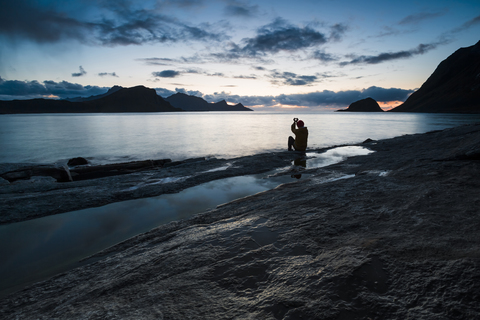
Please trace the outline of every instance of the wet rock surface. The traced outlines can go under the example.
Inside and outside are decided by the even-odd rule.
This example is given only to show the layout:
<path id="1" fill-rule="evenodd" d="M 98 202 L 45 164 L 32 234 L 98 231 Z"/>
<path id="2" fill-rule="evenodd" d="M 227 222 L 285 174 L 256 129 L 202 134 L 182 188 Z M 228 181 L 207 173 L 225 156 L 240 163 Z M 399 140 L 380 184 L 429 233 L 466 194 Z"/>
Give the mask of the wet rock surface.
<path id="1" fill-rule="evenodd" d="M 333 166 L 309 170 L 309 178 L 282 185 L 272 190 L 234 201 L 186 220 L 174 222 L 132 238 L 91 257 L 91 263 L 32 286 L 2 299 L 0 303 L 0 315 L 4 318 L 35 319 L 119 319 L 464 319 L 480 319 L 480 237 L 478 231 L 480 227 L 480 163 L 476 158 L 462 155 L 474 154 L 480 144 L 480 125 L 471 125 L 420 135 L 411 135 L 362 144 L 377 152 L 366 156 L 354 157 Z M 212 160 L 212 170 L 226 163 L 240 168 L 241 158 L 234 161 Z M 278 161 L 280 167 L 288 157 L 288 153 L 271 154 L 267 163 Z M 194 176 L 200 171 L 190 163 L 182 174 Z M 225 174 L 229 170 L 204 172 L 205 175 Z M 83 181 L 79 181 L 74 189 L 80 194 Z M 101 179 L 125 179 L 126 175 Z M 139 178 L 134 173 L 127 185 Z M 143 195 L 151 188 L 140 188 Z M 108 190 L 97 190 L 99 195 Z"/>

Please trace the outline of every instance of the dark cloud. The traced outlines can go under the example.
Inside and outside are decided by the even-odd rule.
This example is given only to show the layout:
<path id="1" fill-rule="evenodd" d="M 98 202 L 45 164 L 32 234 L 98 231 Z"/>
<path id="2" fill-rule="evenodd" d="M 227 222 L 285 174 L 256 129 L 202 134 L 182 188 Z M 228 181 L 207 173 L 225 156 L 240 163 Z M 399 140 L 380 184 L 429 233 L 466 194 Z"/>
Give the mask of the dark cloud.
<path id="1" fill-rule="evenodd" d="M 72 77 L 79 77 L 83 76 L 87 73 L 82 66 L 79 66 L 79 68 L 80 72 L 76 73 L 72 73 Z"/>
<path id="2" fill-rule="evenodd" d="M 346 62 L 342 62 L 339 64 L 343 66 L 353 64 L 378 64 L 384 62 L 401 59 L 405 59 L 410 58 L 414 56 L 423 54 L 429 51 L 434 49 L 445 42 L 436 42 L 438 43 L 422 44 L 419 45 L 415 48 L 410 50 L 393 52 L 383 53 L 373 56 L 359 56 L 354 58 L 350 61 Z"/>
<path id="3" fill-rule="evenodd" d="M 348 29 L 348 28 L 346 25 L 342 24 L 336 24 L 332 26 L 331 25 L 330 30 L 331 32 L 329 37 L 329 41 L 340 41 L 342 38 L 344 34 Z"/>
<path id="4" fill-rule="evenodd" d="M 238 1 L 234 1 L 230 0 L 225 8 L 225 14 L 230 16 L 243 17 L 243 18 L 248 17 L 252 17 L 256 15 L 257 14 L 259 10 L 258 5 L 250 5 Z"/>
<path id="5" fill-rule="evenodd" d="M 243 75 L 235 76 L 232 78 L 241 79 L 257 79 L 257 76 L 252 74 L 253 75 Z"/>
<path id="6" fill-rule="evenodd" d="M 5 100 L 20 99 L 31 99 L 35 98 L 56 96 L 62 99 L 70 97 L 89 97 L 87 96 L 102 94 L 108 91 L 109 88 L 94 86 L 85 86 L 65 81 L 60 82 L 50 81 L 45 81 L 41 83 L 33 81 L 4 80 L 0 77 L 0 97 Z"/>
<path id="7" fill-rule="evenodd" d="M 307 75 L 298 75 L 294 73 L 288 72 L 279 72 L 273 69 L 269 77 L 273 79 L 270 81 L 274 84 L 279 84 L 295 86 L 300 86 L 309 85 L 316 82 L 318 80 L 317 76 Z"/>
<path id="8" fill-rule="evenodd" d="M 311 57 L 316 60 L 319 60 L 323 62 L 330 62 L 339 60 L 339 58 L 331 54 L 327 53 L 326 53 L 322 50 L 317 50 L 315 51 L 314 51 Z"/>
<path id="9" fill-rule="evenodd" d="M 291 72 L 279 72 L 276 70 L 272 70 L 269 76 L 272 80 L 271 82 L 274 84 L 281 84 L 291 86 L 306 86 L 316 82 L 321 79 L 319 79 L 318 75 L 299 75 L 295 73 Z"/>
<path id="10" fill-rule="evenodd" d="M 205 1 L 201 0 L 161 0 L 157 2 L 160 7 L 165 6 L 174 6 L 182 8 L 199 7 L 203 5 Z"/>
<path id="11" fill-rule="evenodd" d="M 31 0 L 18 0 L 2 3 L 0 14 L 0 33 L 11 39 L 25 39 L 41 43 L 53 43 L 66 40 L 75 40 L 86 44 L 111 46 L 124 45 L 137 45 L 145 43 L 188 41 L 218 41 L 226 39 L 225 35 L 216 31 L 209 31 L 213 28 L 207 24 L 196 26 L 191 25 L 161 14 L 155 10 L 137 9 L 134 2 L 126 1 L 99 1 L 104 16 L 92 18 L 74 16 L 61 6 L 68 6 L 68 3 L 55 2 L 42 6 L 42 2 Z M 196 3 L 198 1 L 183 1 L 184 5 Z"/>
<path id="12" fill-rule="evenodd" d="M 174 63 L 178 63 L 179 61 L 178 59 L 162 58 L 153 57 L 151 58 L 142 58 L 136 59 L 136 61 L 140 61 L 145 63 L 147 65 L 155 65 L 153 66 L 162 65 L 170 65 Z"/>
<path id="13" fill-rule="evenodd" d="M 400 25 L 408 25 L 417 24 L 425 20 L 426 20 L 442 16 L 447 13 L 445 12 L 447 11 L 444 11 L 440 12 L 422 12 L 413 14 L 408 16 L 404 18 L 400 21 L 397 23 Z"/>
<path id="14" fill-rule="evenodd" d="M 452 30 L 452 33 L 455 33 L 463 31 L 468 29 L 476 25 L 479 25 L 480 23 L 480 15 L 470 19 L 470 20 L 466 22 L 461 26 Z"/>
<path id="15" fill-rule="evenodd" d="M 264 26 L 257 30 L 257 37 L 243 39 L 244 47 L 237 46 L 230 50 L 232 53 L 243 54 L 250 56 L 262 55 L 268 53 L 277 53 L 280 51 L 287 51 L 291 52 L 324 44 L 327 42 L 327 36 L 309 27 L 298 27 L 290 24 L 278 17 L 274 22 L 268 25 Z"/>
<path id="16" fill-rule="evenodd" d="M 341 91 L 337 92 L 325 90 L 303 94 L 294 94 L 274 96 L 245 96 L 233 95 L 223 92 L 210 95 L 204 95 L 203 98 L 209 102 L 213 102 L 221 100 L 225 100 L 235 102 L 240 102 L 248 107 L 259 106 L 271 107 L 280 104 L 294 106 L 301 106 L 313 108 L 317 108 L 334 107 L 338 108 L 345 107 L 358 100 L 370 97 L 380 102 L 399 101 L 405 101 L 413 91 L 395 88 L 390 88 L 370 87 L 366 89 L 360 90 Z"/>
<path id="17" fill-rule="evenodd" d="M 392 101 L 405 101 L 409 94 L 413 93 L 413 90 L 408 90 L 392 88 L 388 89 L 377 87 L 372 87 L 362 90 L 354 90 L 334 92 L 326 90 L 304 94 L 281 95 L 274 98 L 279 103 L 287 105 L 294 105 L 312 107 L 320 107 L 324 106 L 337 107 L 342 107 L 347 106 L 353 102 L 369 97 L 371 97 L 377 101 L 383 102 Z"/>
<path id="18" fill-rule="evenodd" d="M 98 73 L 98 76 L 104 77 L 105 76 L 119 77 L 118 76 L 115 72 L 110 73 L 104 72 L 100 73 Z"/>
<path id="19" fill-rule="evenodd" d="M 164 71 L 156 72 L 152 72 L 152 74 L 154 77 L 161 78 L 173 78 L 179 76 L 181 73 L 179 71 L 171 70 L 162 70 Z"/>
<path id="20" fill-rule="evenodd" d="M 81 21 L 50 8 L 44 8 L 40 7 L 39 2 L 31 0 L 19 0 L 15 1 L 2 1 L 2 10 L 0 10 L 0 33 L 12 38 L 26 38 L 41 43 L 52 43 L 67 39 L 73 39 L 85 41 L 89 32 L 93 31 L 93 25 Z"/>

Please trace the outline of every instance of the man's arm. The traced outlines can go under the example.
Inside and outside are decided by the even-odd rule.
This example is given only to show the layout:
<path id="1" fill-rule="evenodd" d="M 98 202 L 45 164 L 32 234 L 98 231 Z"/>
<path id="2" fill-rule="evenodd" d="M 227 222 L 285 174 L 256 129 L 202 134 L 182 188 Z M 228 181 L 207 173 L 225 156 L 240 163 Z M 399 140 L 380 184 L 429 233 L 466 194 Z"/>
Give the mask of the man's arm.
<path id="1" fill-rule="evenodd" d="M 296 123 L 295 121 L 291 126 L 291 131 L 294 133 L 296 133 L 296 127 L 295 129 Z"/>

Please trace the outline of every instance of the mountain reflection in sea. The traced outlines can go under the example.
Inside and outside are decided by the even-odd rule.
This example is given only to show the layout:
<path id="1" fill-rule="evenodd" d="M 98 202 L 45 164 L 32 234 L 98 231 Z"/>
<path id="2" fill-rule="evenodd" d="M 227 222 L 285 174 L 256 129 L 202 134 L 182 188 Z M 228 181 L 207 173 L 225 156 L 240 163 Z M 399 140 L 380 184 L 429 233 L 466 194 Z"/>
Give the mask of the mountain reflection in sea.
<path id="1" fill-rule="evenodd" d="M 0 115 L 0 163 L 25 162 L 42 163 L 65 162 L 70 158 L 81 156 L 87 158 L 94 164 L 101 164 L 139 160 L 168 158 L 175 160 L 197 157 L 210 156 L 229 158 L 285 149 L 293 117 L 300 117 L 309 129 L 309 149 L 338 145 L 358 143 L 368 138 L 377 140 L 406 134 L 419 133 L 480 121 L 480 115 L 392 113 L 292 113 L 271 113 L 255 111 L 256 112 L 210 112 L 107 114 L 42 114 Z"/>

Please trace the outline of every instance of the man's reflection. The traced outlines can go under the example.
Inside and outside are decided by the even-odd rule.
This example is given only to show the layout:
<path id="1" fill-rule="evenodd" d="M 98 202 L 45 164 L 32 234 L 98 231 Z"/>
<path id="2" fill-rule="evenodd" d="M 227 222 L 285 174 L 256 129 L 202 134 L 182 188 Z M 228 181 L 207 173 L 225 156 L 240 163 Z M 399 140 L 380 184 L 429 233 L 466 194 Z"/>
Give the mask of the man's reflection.
<path id="1" fill-rule="evenodd" d="M 296 159 L 295 159 L 293 163 L 294 167 L 292 168 L 294 172 L 298 172 L 299 173 L 292 174 L 291 177 L 293 178 L 300 179 L 302 176 L 301 172 L 300 174 L 299 172 L 303 171 L 306 167 L 306 158 L 303 156 Z"/>

